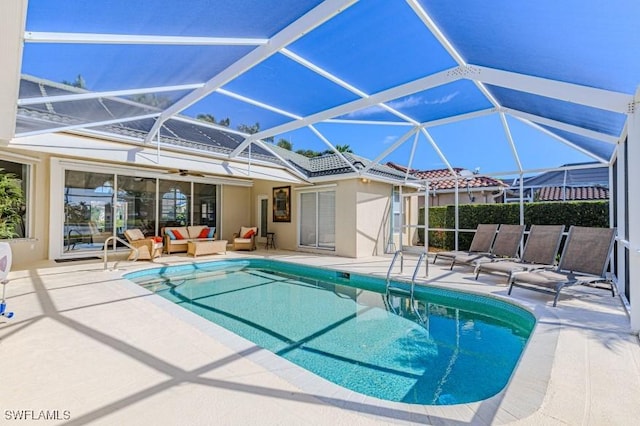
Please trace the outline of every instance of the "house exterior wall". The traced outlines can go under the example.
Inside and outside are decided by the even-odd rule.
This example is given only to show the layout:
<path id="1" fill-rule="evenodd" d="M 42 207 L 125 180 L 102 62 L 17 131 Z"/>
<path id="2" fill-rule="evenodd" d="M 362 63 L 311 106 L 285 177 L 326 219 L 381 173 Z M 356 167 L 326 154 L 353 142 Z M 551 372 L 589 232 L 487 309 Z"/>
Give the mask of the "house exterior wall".
<path id="1" fill-rule="evenodd" d="M 461 188 L 459 194 L 459 204 L 492 204 L 497 202 L 497 201 L 492 192 L 484 191 L 472 191 L 471 193 L 474 198 L 473 203 L 469 198 L 465 188 Z M 438 193 L 435 197 L 431 195 L 429 198 L 430 206 L 438 206 L 455 205 L 455 193 Z"/>
<path id="2" fill-rule="evenodd" d="M 359 180 L 353 180 L 355 183 L 356 218 L 357 222 L 355 230 L 356 252 L 354 257 L 359 257 L 379 255 L 384 254 L 385 246 L 389 237 L 390 212 L 392 201 L 391 195 L 393 187 L 388 184 L 376 182 L 363 182 Z"/>
<path id="3" fill-rule="evenodd" d="M 260 196 L 267 196 L 269 212 L 268 219 L 268 231 L 276 233 L 276 244 L 279 249 L 327 254 L 356 258 L 383 254 L 389 233 L 389 227 L 392 185 L 370 181 L 365 183 L 360 178 L 320 183 L 316 186 L 300 185 L 291 185 L 291 222 L 274 222 L 271 213 L 273 206 L 273 188 L 283 186 L 282 182 L 262 181 L 255 181 L 252 189 L 251 202 L 252 223 L 259 223 L 257 204 Z M 306 190 L 324 189 L 335 191 L 336 212 L 335 225 L 335 251 L 298 246 L 298 233 L 300 202 L 300 194 Z"/>
<path id="4" fill-rule="evenodd" d="M 253 205 L 251 194 L 252 192 L 250 187 L 241 187 L 230 185 L 222 185 L 220 201 L 221 201 L 221 215 L 220 222 L 221 232 L 218 232 L 218 238 L 232 243 L 233 239 L 233 234 L 239 231 L 241 226 L 254 226 L 254 219 L 251 214 Z"/>
<path id="5" fill-rule="evenodd" d="M 291 185 L 290 198 L 291 222 L 273 222 L 273 188 L 285 186 L 290 186 L 281 182 L 261 180 L 256 180 L 252 189 L 251 201 L 252 203 L 251 211 L 252 215 L 252 222 L 255 226 L 259 226 L 258 207 L 258 201 L 259 197 L 264 197 L 268 200 L 267 225 L 268 232 L 274 232 L 276 240 L 276 248 L 295 251 L 297 247 L 297 224 L 298 218 L 297 193 L 294 189 L 296 185 Z M 256 240 L 260 243 L 265 243 L 264 237 L 260 237 Z"/>

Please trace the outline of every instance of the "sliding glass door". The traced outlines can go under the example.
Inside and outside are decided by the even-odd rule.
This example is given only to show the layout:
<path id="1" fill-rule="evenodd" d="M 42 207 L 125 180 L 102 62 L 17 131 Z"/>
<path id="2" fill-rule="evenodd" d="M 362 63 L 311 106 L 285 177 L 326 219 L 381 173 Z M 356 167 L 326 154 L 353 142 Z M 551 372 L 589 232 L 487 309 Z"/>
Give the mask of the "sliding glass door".
<path id="1" fill-rule="evenodd" d="M 64 170 L 64 226 L 62 232 L 62 253 L 67 254 L 102 250 L 106 239 L 114 235 L 124 239 L 124 231 L 128 229 L 139 229 L 147 236 L 159 235 L 161 227 L 168 226 L 207 225 L 211 227 L 219 226 L 219 204 L 217 198 L 219 191 L 219 185 L 196 182 L 167 180 L 154 177 L 143 177 L 114 173 L 98 173 L 86 170 L 68 170 Z"/>
<path id="2" fill-rule="evenodd" d="M 299 245 L 301 246 L 326 249 L 335 250 L 335 191 L 319 191 L 315 192 L 306 192 L 300 193 L 300 211 L 299 234 Z"/>

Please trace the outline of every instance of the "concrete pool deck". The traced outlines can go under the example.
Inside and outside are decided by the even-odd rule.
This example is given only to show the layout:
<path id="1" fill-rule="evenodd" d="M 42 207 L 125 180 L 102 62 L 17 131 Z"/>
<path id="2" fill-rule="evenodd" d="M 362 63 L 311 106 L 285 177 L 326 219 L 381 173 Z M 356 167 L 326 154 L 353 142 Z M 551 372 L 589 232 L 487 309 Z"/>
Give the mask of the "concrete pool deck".
<path id="1" fill-rule="evenodd" d="M 45 424 L 262 424 L 364 425 L 373 424 L 565 424 L 569 425 L 636 424 L 640 416 L 640 347 L 637 336 L 631 334 L 622 301 L 604 290 L 582 287 L 565 290 L 556 308 L 551 308 L 551 296 L 515 288 L 512 297 L 506 295 L 505 277 L 482 276 L 475 282 L 471 269 L 457 267 L 452 273 L 443 264 L 429 266 L 429 284 L 509 299 L 534 312 L 539 322 L 510 382 L 503 392 L 483 402 L 450 406 L 419 406 L 381 401 L 344 390 L 121 278 L 124 273 L 156 266 L 194 262 L 191 258 L 171 255 L 149 262 L 121 262 L 120 270 L 104 272 L 101 260 L 65 263 L 41 262 L 26 270 L 12 271 L 7 289 L 8 310 L 16 312 L 13 319 L 0 318 L 0 422 L 11 423 L 18 415 L 57 418 Z M 256 256 L 385 276 L 391 256 L 353 259 L 271 250 L 199 257 L 197 261 Z"/>

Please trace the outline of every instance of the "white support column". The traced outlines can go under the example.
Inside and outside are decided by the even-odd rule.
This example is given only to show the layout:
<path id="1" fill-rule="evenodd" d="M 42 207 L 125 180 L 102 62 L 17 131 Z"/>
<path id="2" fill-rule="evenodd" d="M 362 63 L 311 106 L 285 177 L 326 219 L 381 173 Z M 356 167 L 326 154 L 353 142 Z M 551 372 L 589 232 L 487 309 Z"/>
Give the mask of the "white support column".
<path id="1" fill-rule="evenodd" d="M 5 144 L 14 137 L 15 131 L 17 110 L 23 50 L 22 36 L 26 25 L 26 18 L 27 0 L 2 0 L 0 4 L 0 52 L 2 52 L 2 65 L 0 69 L 0 144 Z"/>
<path id="2" fill-rule="evenodd" d="M 629 287 L 631 311 L 631 328 L 635 331 L 640 331 L 640 219 L 640 191 L 636 188 L 627 188 L 626 194 L 627 198 L 627 215 L 629 219 L 627 224 L 629 247 L 629 273 L 627 280 Z M 640 181 L 640 167 L 630 165 L 640 165 L 640 86 L 636 94 L 628 116 L 627 163 L 626 165 L 627 179 L 630 187 Z M 624 193 L 619 195 L 624 197 Z"/>
<path id="3" fill-rule="evenodd" d="M 625 195 L 627 191 L 625 182 L 626 166 L 626 144 L 624 140 L 617 146 L 616 162 L 617 164 L 617 183 L 616 187 L 610 186 L 610 193 L 615 190 L 617 195 L 616 208 L 616 222 L 618 239 L 617 244 L 618 253 L 616 273 L 618 284 L 618 291 L 625 294 L 627 285 L 626 268 L 626 260 L 624 254 L 626 249 L 625 244 L 619 240 L 625 239 L 627 234 L 626 211 L 626 199 Z"/>

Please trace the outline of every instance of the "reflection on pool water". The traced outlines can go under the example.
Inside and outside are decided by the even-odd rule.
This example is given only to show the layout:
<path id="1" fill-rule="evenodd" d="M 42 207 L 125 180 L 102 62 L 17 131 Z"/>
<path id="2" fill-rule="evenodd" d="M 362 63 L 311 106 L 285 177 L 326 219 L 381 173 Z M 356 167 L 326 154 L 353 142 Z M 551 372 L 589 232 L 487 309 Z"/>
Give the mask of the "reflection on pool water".
<path id="1" fill-rule="evenodd" d="M 449 405 L 483 400 L 498 393 L 508 382 L 535 322 L 532 314 L 511 304 L 490 298 L 442 289 L 418 287 L 413 305 L 407 297 L 385 296 L 385 281 L 379 278 L 262 259 L 220 261 L 189 265 L 159 268 L 127 274 L 127 278 L 171 301 L 334 383 L 357 392 L 386 400 L 417 404 Z"/>

